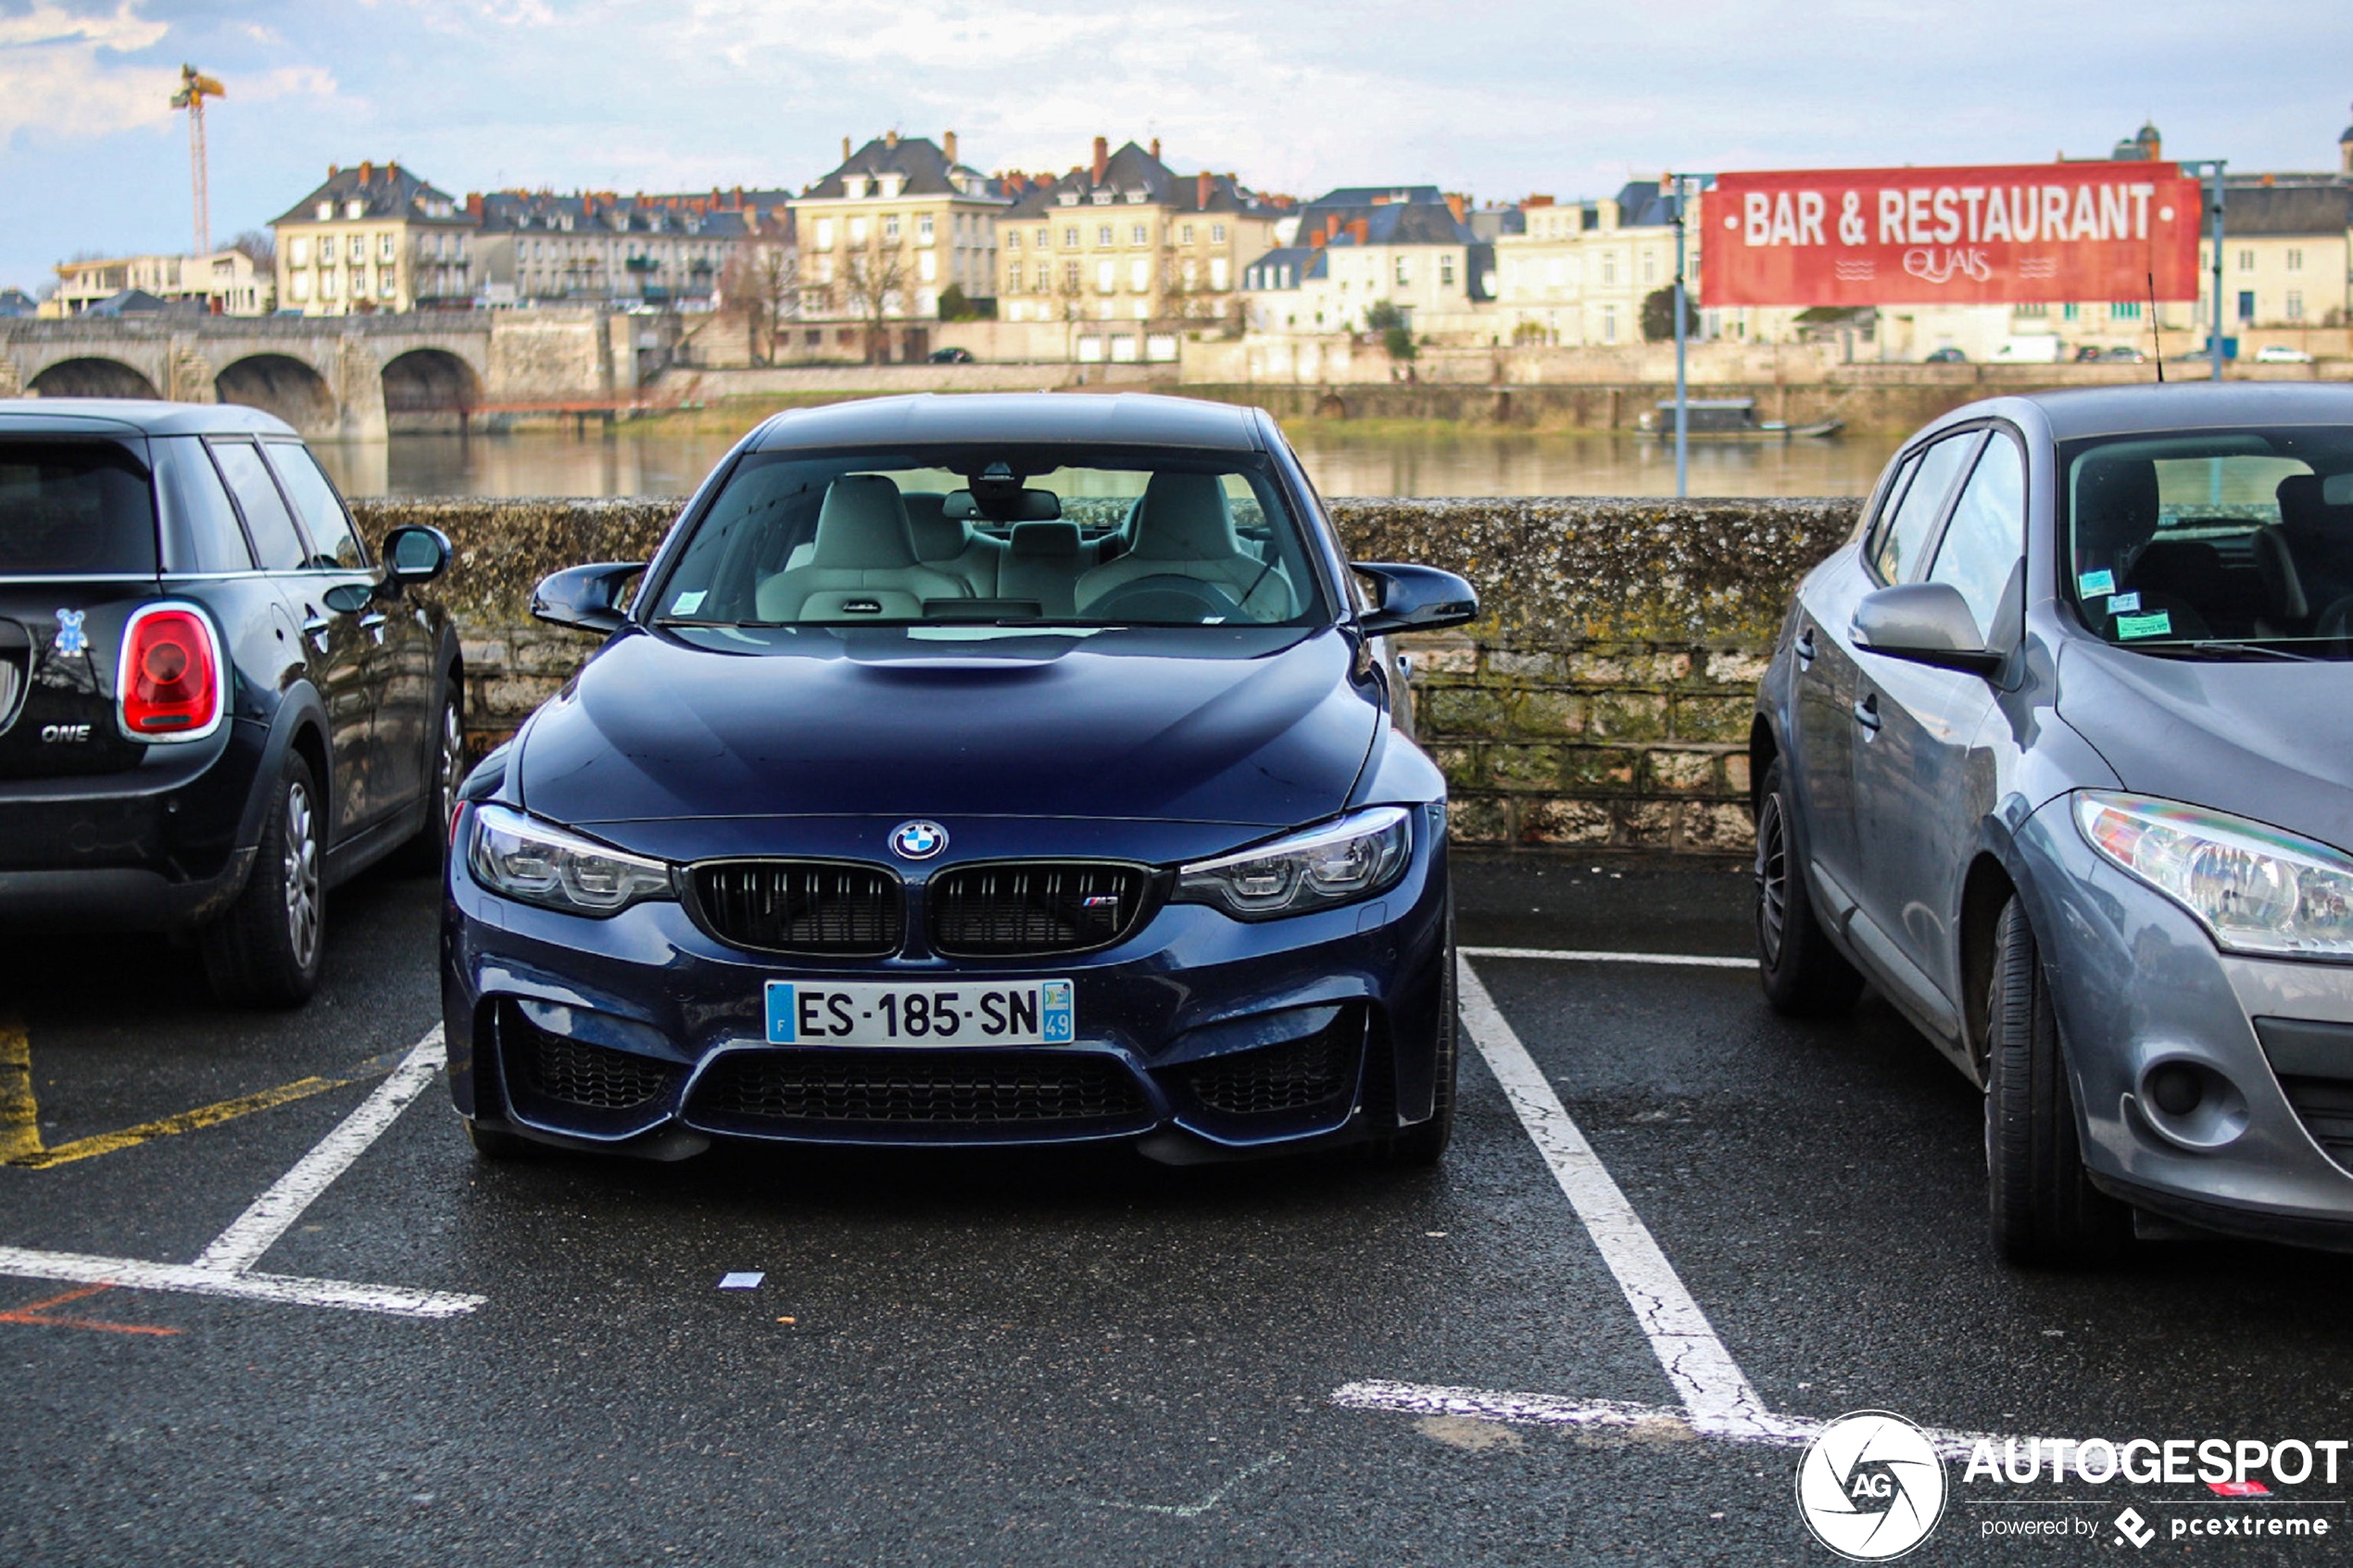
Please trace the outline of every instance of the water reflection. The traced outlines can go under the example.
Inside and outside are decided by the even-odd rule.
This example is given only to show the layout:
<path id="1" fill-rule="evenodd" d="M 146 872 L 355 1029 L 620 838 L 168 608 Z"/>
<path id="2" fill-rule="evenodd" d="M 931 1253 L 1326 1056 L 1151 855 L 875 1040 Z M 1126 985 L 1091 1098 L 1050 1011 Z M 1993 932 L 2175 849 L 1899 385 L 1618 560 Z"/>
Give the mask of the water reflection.
<path id="1" fill-rule="evenodd" d="M 1365 431 L 1319 421 L 1292 429 L 1291 436 L 1320 491 L 1328 495 L 1672 495 L 1675 481 L 1672 445 L 1629 433 L 1535 433 L 1445 428 L 1426 433 L 1390 428 Z M 314 448 L 346 493 L 356 495 L 682 495 L 693 489 L 740 433 L 645 427 L 586 433 L 538 431 L 490 436 L 402 435 L 386 442 L 314 442 Z M 1854 495 L 1867 493 L 1896 444 L 1894 436 L 1847 436 L 1834 441 L 1761 444 L 1692 443 L 1690 493 L 1700 496 Z"/>

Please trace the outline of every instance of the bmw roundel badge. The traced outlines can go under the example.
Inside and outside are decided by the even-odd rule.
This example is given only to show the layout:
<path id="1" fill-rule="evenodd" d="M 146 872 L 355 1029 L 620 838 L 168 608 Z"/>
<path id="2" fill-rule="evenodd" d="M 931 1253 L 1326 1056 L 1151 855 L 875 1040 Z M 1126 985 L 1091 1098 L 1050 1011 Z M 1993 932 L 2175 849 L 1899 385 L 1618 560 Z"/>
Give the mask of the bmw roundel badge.
<path id="1" fill-rule="evenodd" d="M 911 860 L 927 859 L 937 855 L 947 846 L 949 836 L 945 829 L 936 822 L 918 820 L 902 823 L 892 831 L 888 842 L 890 849 L 900 858 Z"/>

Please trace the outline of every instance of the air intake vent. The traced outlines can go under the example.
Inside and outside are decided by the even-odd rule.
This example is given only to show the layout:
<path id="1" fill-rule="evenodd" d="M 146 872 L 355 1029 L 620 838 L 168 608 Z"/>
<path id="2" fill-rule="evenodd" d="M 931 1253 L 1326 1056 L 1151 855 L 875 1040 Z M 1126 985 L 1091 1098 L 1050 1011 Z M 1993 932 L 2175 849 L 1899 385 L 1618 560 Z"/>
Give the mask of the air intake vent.
<path id="1" fill-rule="evenodd" d="M 1114 1123 L 1149 1119 L 1141 1087 L 1118 1061 L 1097 1054 L 1056 1056 L 1033 1052 L 891 1050 L 752 1051 L 732 1054 L 714 1064 L 694 1097 L 690 1115 L 775 1123 L 815 1124 L 837 1129 L 891 1123 L 963 1127 L 1048 1123 Z"/>
<path id="2" fill-rule="evenodd" d="M 697 909 L 705 926 L 723 941 L 745 948 L 783 953 L 875 957 L 897 953 L 904 942 L 904 894 L 897 877 L 882 868 L 856 863 L 794 860 L 740 860 L 698 864 L 689 873 Z"/>
<path id="3" fill-rule="evenodd" d="M 1363 1033 L 1362 1018 L 1353 1010 L 1344 1010 L 1332 1024 L 1303 1038 L 1209 1060 L 1189 1075 L 1189 1086 L 1197 1102 L 1210 1110 L 1230 1116 L 1264 1116 L 1303 1111 L 1336 1100 L 1353 1092 L 1357 1079 L 1358 1043 Z"/>
<path id="4" fill-rule="evenodd" d="M 943 956 L 1015 956 L 1073 953 L 1108 946 L 1129 935 L 1143 915 L 1151 889 L 1151 873 L 1143 868 L 1115 863 L 1033 861 L 959 866 L 940 872 L 927 885 L 933 947 Z"/>
<path id="5" fill-rule="evenodd" d="M 524 1024 L 528 1045 L 527 1071 L 533 1089 L 547 1099 L 595 1110 L 625 1110 L 646 1105 L 665 1094 L 676 1069 L 655 1060 L 551 1035 Z"/>

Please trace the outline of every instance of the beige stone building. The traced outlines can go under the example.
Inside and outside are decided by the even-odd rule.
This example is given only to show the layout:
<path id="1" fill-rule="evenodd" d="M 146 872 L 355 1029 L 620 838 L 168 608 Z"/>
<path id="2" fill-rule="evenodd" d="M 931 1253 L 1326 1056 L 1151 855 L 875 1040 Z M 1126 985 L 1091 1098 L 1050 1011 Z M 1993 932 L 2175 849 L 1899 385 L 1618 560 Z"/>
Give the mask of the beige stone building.
<path id="1" fill-rule="evenodd" d="M 993 295 L 997 219 L 1012 204 L 995 180 L 959 162 L 953 131 L 938 144 L 892 132 L 853 151 L 845 137 L 841 164 L 789 203 L 799 246 L 799 354 L 837 354 L 854 347 L 869 357 L 885 356 L 895 345 L 888 342 L 866 343 L 878 326 L 894 341 L 898 358 L 918 358 L 950 288 L 978 301 Z"/>
<path id="2" fill-rule="evenodd" d="M 192 302 L 209 313 L 242 317 L 263 316 L 274 308 L 275 279 L 243 252 L 233 248 L 202 257 L 157 255 L 68 262 L 55 268 L 59 282 L 51 301 L 56 316 L 75 316 L 125 290 L 137 290 L 169 305 Z"/>
<path id="3" fill-rule="evenodd" d="M 1672 193 L 1660 181 L 1629 182 L 1615 197 L 1562 204 L 1541 195 L 1524 202 L 1525 232 L 1502 234 L 1495 241 L 1498 324 L 1510 342 L 1571 346 L 1616 346 L 1642 342 L 1642 301 L 1661 287 L 1671 286 L 1676 270 Z M 1690 227 L 1692 276 L 1697 277 L 1697 239 L 1705 226 L 1695 222 Z M 1754 324 L 1742 315 L 1730 335 L 1743 336 Z"/>
<path id="4" fill-rule="evenodd" d="M 396 164 L 364 162 L 351 169 L 331 166 L 325 182 L 271 223 L 277 241 L 277 295 L 280 307 L 311 315 L 410 310 L 420 307 L 472 305 L 471 243 L 477 222 L 449 195 Z"/>
<path id="5" fill-rule="evenodd" d="M 1127 323 L 1129 331 L 1076 332 L 1073 343 L 1081 358 L 1175 358 L 1176 333 L 1239 325 L 1242 269 L 1270 245 L 1282 208 L 1241 186 L 1232 174 L 1176 175 L 1161 158 L 1157 139 L 1148 148 L 1130 141 L 1114 152 L 1098 136 L 1089 164 L 1061 177 L 1012 175 L 1002 182 L 1016 200 L 996 221 L 999 316 L 1007 321 Z M 1153 328 L 1139 339 L 1133 329 L 1139 322 Z"/>
<path id="6" fill-rule="evenodd" d="M 1365 332 L 1382 307 L 1396 312 L 1396 323 L 1422 340 L 1486 342 L 1494 324 L 1495 242 L 1483 238 L 1470 221 L 1466 198 L 1428 186 L 1340 188 L 1316 198 L 1277 226 L 1277 246 L 1252 260 L 1244 277 L 1250 327 L 1256 332 L 1310 334 Z"/>

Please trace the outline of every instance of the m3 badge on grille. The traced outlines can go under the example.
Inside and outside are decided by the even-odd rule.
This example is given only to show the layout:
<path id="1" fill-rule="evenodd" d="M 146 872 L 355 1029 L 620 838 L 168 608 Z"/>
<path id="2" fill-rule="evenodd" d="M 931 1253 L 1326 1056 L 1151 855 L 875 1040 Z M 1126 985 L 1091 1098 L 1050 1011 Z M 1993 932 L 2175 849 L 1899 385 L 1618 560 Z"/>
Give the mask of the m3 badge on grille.
<path id="1" fill-rule="evenodd" d="M 938 854 L 947 845 L 949 836 L 945 829 L 936 822 L 918 820 L 902 823 L 891 833 L 888 842 L 890 849 L 900 858 L 911 860 L 927 859 Z"/>

